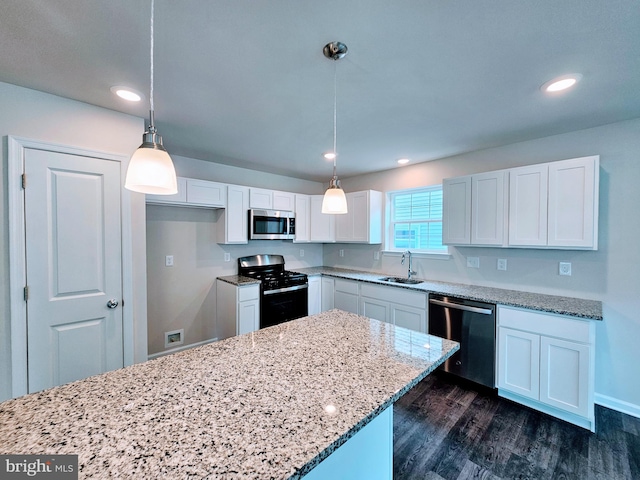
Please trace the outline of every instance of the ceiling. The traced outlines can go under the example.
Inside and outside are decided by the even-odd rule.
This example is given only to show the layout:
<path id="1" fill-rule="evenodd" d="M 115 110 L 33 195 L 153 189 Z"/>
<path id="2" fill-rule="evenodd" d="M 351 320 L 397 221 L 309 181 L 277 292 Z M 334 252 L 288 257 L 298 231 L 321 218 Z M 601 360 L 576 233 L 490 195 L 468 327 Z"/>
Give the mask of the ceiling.
<path id="1" fill-rule="evenodd" d="M 328 181 L 332 166 L 321 155 L 332 148 L 334 67 L 337 75 L 338 173 L 341 178 L 396 167 L 396 159 L 409 156 L 413 164 L 486 148 L 640 117 L 640 5 L 637 0 L 459 0 L 453 1 L 431 0 L 262 0 L 155 0 L 155 122 L 170 153 L 318 181 Z M 0 18 L 0 80 L 142 117 L 148 117 L 150 0 L 3 0 Z M 583 75 L 582 81 L 564 95 L 543 95 L 539 86 L 554 77 L 576 71 Z M 126 85 L 145 93 L 144 101 L 130 105 L 109 92 L 112 85 Z M 323 57 L 322 47 L 334 39 L 348 44 L 349 54 L 336 63 Z"/>

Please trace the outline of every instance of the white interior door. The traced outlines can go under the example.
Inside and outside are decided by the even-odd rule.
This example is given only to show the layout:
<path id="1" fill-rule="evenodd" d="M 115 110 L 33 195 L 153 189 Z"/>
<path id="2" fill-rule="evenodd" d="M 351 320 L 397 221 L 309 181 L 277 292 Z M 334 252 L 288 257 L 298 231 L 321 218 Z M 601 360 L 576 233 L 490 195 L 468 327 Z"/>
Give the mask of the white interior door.
<path id="1" fill-rule="evenodd" d="M 26 278 L 28 287 L 27 316 L 27 337 L 28 391 L 32 392 L 122 367 L 123 361 L 122 266 L 120 188 L 120 162 L 34 149 L 25 149 L 24 161 L 26 178 L 25 199 Z"/>

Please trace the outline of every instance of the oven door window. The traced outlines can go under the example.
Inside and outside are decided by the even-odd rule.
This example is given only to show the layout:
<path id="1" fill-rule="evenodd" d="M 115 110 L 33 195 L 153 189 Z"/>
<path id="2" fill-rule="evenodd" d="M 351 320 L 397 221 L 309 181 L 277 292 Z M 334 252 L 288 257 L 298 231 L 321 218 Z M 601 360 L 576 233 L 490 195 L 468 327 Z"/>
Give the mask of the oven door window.
<path id="1" fill-rule="evenodd" d="M 254 216 L 253 221 L 253 232 L 256 234 L 288 234 L 288 218 L 258 216 Z"/>
<path id="2" fill-rule="evenodd" d="M 264 328 L 308 315 L 308 288 L 303 288 L 297 290 L 272 294 L 263 294 L 261 300 L 261 307 L 260 328 Z"/>

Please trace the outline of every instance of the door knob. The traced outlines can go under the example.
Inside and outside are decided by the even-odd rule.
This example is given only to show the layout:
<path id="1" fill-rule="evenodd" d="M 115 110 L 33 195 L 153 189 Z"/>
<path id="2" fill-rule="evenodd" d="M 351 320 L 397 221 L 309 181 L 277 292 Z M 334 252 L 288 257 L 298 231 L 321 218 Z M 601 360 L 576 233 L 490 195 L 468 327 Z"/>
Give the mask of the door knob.
<path id="1" fill-rule="evenodd" d="M 107 303 L 107 307 L 111 309 L 115 309 L 118 306 L 119 302 L 115 299 L 110 299 Z"/>

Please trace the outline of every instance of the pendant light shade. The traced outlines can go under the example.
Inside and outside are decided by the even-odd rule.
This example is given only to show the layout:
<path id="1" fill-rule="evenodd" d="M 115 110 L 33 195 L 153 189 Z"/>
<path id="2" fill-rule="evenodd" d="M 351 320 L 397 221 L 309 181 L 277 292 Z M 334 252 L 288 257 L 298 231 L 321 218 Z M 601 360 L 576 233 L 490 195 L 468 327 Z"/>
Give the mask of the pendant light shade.
<path id="1" fill-rule="evenodd" d="M 324 214 L 344 214 L 348 213 L 346 197 L 344 192 L 341 187 L 337 175 L 336 166 L 337 152 L 336 148 L 337 126 L 337 85 L 336 78 L 337 68 L 334 71 L 334 102 L 333 133 L 333 152 L 331 152 L 333 160 L 333 176 L 324 195 L 321 212 Z M 332 42 L 324 46 L 323 50 L 324 56 L 335 61 L 345 56 L 347 52 L 347 46 L 340 42 Z M 326 154 L 325 158 L 330 158 Z"/>
<path id="2" fill-rule="evenodd" d="M 177 181 L 175 169 L 172 161 L 162 142 L 162 138 L 157 132 L 154 119 L 153 82 L 154 34 L 154 0 L 151 0 L 151 15 L 150 30 L 151 34 L 150 49 L 150 117 L 149 126 L 143 135 L 143 142 L 133 154 L 130 160 L 125 181 L 125 188 L 140 193 L 162 195 L 177 194 Z"/>

